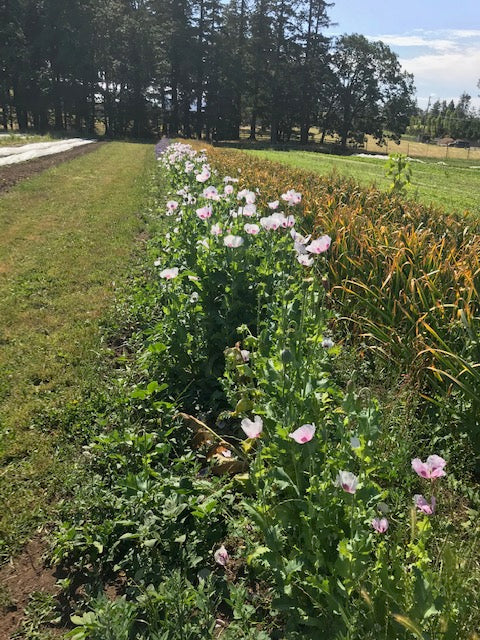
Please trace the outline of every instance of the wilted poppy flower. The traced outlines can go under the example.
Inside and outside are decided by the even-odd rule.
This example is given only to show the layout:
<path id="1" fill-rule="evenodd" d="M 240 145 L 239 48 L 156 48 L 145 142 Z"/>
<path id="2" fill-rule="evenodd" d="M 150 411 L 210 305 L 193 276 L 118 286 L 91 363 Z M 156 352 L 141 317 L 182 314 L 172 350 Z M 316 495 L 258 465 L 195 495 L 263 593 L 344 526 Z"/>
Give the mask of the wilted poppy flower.
<path id="1" fill-rule="evenodd" d="M 259 233 L 260 229 L 259 225 L 253 224 L 248 224 L 248 223 L 244 225 L 244 229 L 246 233 L 252 235 L 256 235 Z"/>
<path id="2" fill-rule="evenodd" d="M 241 350 L 240 351 L 241 355 L 244 362 L 249 362 L 250 358 L 250 351 L 246 350 L 247 349 L 243 349 Z"/>
<path id="3" fill-rule="evenodd" d="M 301 265 L 309 267 L 313 265 L 314 263 L 314 259 L 306 254 L 301 253 L 297 255 L 297 260 Z"/>
<path id="4" fill-rule="evenodd" d="M 244 242 L 244 240 L 242 237 L 234 235 L 227 235 L 224 239 L 224 245 L 231 248 L 237 248 L 241 246 Z"/>
<path id="5" fill-rule="evenodd" d="M 316 428 L 313 424 L 304 424 L 293 432 L 288 435 L 296 442 L 300 444 L 306 443 L 312 440 L 314 436 Z"/>
<path id="6" fill-rule="evenodd" d="M 413 499 L 416 506 L 419 510 L 428 515 L 432 515 L 435 511 L 436 504 L 436 500 L 434 496 L 432 496 L 430 504 L 421 494 L 415 494 Z"/>
<path id="7" fill-rule="evenodd" d="M 312 241 L 306 248 L 310 253 L 319 254 L 327 251 L 331 244 L 331 239 L 328 235 L 324 235 L 319 238 Z"/>
<path id="8" fill-rule="evenodd" d="M 219 549 L 216 550 L 214 554 L 214 558 L 217 563 L 218 564 L 225 567 L 229 560 L 229 554 L 223 544 Z"/>
<path id="9" fill-rule="evenodd" d="M 311 235 L 309 235 L 305 237 L 299 233 L 293 228 L 291 228 L 290 233 L 291 236 L 295 244 L 302 245 L 303 245 L 307 244 L 311 237 Z"/>
<path id="10" fill-rule="evenodd" d="M 446 462 L 443 458 L 437 455 L 430 455 L 427 459 L 425 463 L 418 458 L 413 459 L 411 464 L 414 471 L 421 477 L 427 479 L 435 479 L 446 475 L 444 469 Z"/>
<path id="11" fill-rule="evenodd" d="M 159 274 L 161 278 L 169 280 L 174 278 L 178 276 L 179 271 L 180 270 L 176 267 L 172 268 L 168 268 L 163 270 Z"/>
<path id="12" fill-rule="evenodd" d="M 351 472 L 347 471 L 340 471 L 337 476 L 336 481 L 336 485 L 341 488 L 348 493 L 353 494 L 356 492 L 358 483 L 358 477 Z"/>
<path id="13" fill-rule="evenodd" d="M 357 449 L 361 447 L 361 443 L 359 438 L 355 436 L 352 436 L 350 440 L 350 444 L 352 448 L 353 449 Z"/>
<path id="14" fill-rule="evenodd" d="M 387 518 L 374 518 L 371 523 L 373 528 L 379 533 L 384 533 L 388 530 L 389 524 Z"/>
<path id="15" fill-rule="evenodd" d="M 324 338 L 322 341 L 322 347 L 326 349 L 329 349 L 333 347 L 335 343 L 334 342 L 331 338 Z"/>
<path id="16" fill-rule="evenodd" d="M 259 437 L 263 429 L 263 422 L 260 416 L 255 415 L 253 421 L 245 417 L 241 422 L 241 427 L 244 432 L 248 438 L 255 438 Z"/>

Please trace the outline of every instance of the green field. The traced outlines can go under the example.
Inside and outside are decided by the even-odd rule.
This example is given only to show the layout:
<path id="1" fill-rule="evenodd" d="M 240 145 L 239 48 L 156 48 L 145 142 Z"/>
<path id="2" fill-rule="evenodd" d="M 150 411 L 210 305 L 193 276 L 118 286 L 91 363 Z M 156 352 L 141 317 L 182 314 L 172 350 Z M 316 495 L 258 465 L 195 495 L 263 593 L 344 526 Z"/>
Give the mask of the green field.
<path id="1" fill-rule="evenodd" d="M 118 283 L 129 274 L 137 237 L 143 227 L 139 213 L 143 208 L 144 182 L 154 161 L 151 145 L 124 143 L 111 143 L 75 160 L 60 165 L 20 184 L 0 197 L 0 345 L 0 502 L 5 505 L 0 518 L 0 556 L 7 556 L 18 547 L 34 523 L 42 520 L 42 511 L 48 508 L 49 496 L 55 495 L 66 480 L 71 462 L 64 434 L 59 433 L 51 416 L 59 407 L 72 406 L 81 398 L 84 390 L 92 387 L 99 375 L 98 368 L 100 344 L 99 320 L 112 301 Z"/>
<path id="2" fill-rule="evenodd" d="M 480 161 L 451 161 L 445 164 L 440 161 L 427 161 L 421 162 L 411 162 L 413 176 L 408 197 L 426 204 L 434 204 L 442 207 L 449 211 L 459 211 L 468 210 L 473 213 L 480 214 Z M 293 167 L 323 174 L 334 172 L 352 178 L 365 185 L 373 184 L 382 189 L 388 189 L 389 181 L 385 176 L 385 167 L 386 161 L 382 159 L 332 155 L 300 151 L 265 151 L 249 150 L 248 152 L 258 157 L 287 164 Z M 479 168 L 470 168 L 477 165 Z"/>

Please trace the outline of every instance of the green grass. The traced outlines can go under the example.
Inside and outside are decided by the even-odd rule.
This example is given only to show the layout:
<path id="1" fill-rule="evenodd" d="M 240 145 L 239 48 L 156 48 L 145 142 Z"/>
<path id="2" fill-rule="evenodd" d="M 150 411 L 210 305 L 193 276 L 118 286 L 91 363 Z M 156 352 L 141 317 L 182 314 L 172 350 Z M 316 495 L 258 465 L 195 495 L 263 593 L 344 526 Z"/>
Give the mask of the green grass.
<path id="1" fill-rule="evenodd" d="M 469 161 L 453 160 L 441 165 L 437 161 L 411 162 L 413 175 L 408 197 L 417 201 L 442 207 L 449 211 L 459 211 L 468 210 L 473 213 L 480 214 L 480 169 L 473 169 L 469 166 L 480 166 L 480 161 Z M 375 184 L 379 189 L 387 190 L 390 181 L 385 177 L 385 160 L 297 151 L 265 151 L 249 150 L 248 152 L 258 157 L 287 164 L 296 168 L 304 169 L 322 174 L 328 174 L 334 171 L 342 175 L 353 178 L 363 185 Z"/>
<path id="2" fill-rule="evenodd" d="M 17 549 L 34 524 L 42 521 L 52 497 L 57 495 L 68 475 L 76 447 L 70 446 L 51 416 L 69 406 L 71 411 L 87 389 L 91 389 L 99 378 L 100 320 L 112 301 L 117 283 L 126 277 L 132 264 L 136 240 L 143 226 L 139 213 L 144 206 L 146 169 L 154 164 L 153 147 L 148 145 L 125 143 L 111 143 L 22 183 L 0 198 L 0 338 L 0 502 L 4 507 L 0 516 L 0 556 L 6 556 Z"/>

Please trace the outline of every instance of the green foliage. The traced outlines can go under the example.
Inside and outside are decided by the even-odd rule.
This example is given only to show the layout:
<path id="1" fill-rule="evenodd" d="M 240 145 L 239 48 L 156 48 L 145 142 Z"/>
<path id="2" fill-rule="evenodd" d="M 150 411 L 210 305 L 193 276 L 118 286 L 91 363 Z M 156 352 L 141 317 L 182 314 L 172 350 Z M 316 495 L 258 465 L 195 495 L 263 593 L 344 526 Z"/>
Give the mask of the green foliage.
<path id="1" fill-rule="evenodd" d="M 396 195 L 405 196 L 411 183 L 412 175 L 411 163 L 408 157 L 402 154 L 390 154 L 386 164 L 385 173 L 387 177 L 391 180 L 389 187 L 389 192 Z"/>

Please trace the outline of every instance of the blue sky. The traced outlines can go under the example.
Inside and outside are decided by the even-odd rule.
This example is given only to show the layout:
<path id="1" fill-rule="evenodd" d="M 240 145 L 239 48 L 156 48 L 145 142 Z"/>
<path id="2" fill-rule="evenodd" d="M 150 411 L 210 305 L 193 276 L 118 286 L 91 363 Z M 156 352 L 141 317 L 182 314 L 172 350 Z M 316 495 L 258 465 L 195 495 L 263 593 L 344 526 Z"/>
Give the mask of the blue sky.
<path id="1" fill-rule="evenodd" d="M 472 104 L 480 108 L 479 90 L 476 85 L 480 77 L 480 0 L 389 0 L 335 0 L 335 5 L 329 9 L 330 19 L 338 24 L 330 28 L 331 34 L 360 33 L 370 38 L 384 41 L 398 54 L 403 67 L 414 75 L 419 107 L 426 108 L 429 96 L 435 99 L 456 99 L 465 90 L 472 96 Z"/>

